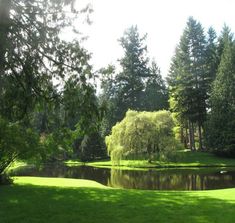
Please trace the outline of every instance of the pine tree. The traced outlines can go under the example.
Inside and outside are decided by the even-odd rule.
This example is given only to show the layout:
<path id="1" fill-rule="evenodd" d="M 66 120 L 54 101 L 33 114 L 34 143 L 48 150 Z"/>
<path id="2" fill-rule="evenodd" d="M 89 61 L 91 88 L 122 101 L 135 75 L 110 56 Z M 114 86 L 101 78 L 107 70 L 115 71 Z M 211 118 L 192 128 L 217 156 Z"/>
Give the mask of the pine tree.
<path id="1" fill-rule="evenodd" d="M 217 38 L 215 30 L 211 27 L 208 30 L 207 34 L 206 47 L 206 66 L 207 72 L 208 72 L 206 81 L 210 83 L 207 84 L 211 85 L 215 78 L 219 63 L 219 58 L 217 50 L 218 47 L 216 42 Z"/>
<path id="2" fill-rule="evenodd" d="M 206 62 L 205 58 L 206 52 L 206 44 L 204 32 L 202 27 L 200 23 L 190 17 L 187 23 L 187 25 L 184 31 L 179 44 L 176 50 L 174 58 L 172 60 L 171 70 L 169 75 L 168 80 L 170 86 L 171 96 L 174 105 L 173 110 L 177 113 L 180 118 L 184 123 L 188 123 L 190 148 L 195 150 L 195 139 L 194 141 L 195 123 L 198 127 L 199 141 L 199 149 L 203 149 L 202 140 L 202 128 L 204 123 L 206 119 L 206 107 L 207 93 L 208 87 L 205 81 L 207 77 L 207 73 L 205 67 Z"/>
<path id="3" fill-rule="evenodd" d="M 115 73 L 115 69 L 111 66 L 101 70 L 102 78 L 102 85 L 101 85 L 103 92 L 100 98 L 101 101 L 106 103 L 108 110 L 106 114 L 105 122 L 102 123 L 106 126 L 104 132 L 108 133 L 116 122 L 121 120 L 124 116 L 128 109 L 140 111 L 148 110 L 149 111 L 154 111 L 168 108 L 168 92 L 163 79 L 160 73 L 160 70 L 156 64 L 156 62 L 152 62 L 151 67 L 149 65 L 149 59 L 147 56 L 147 48 L 145 44 L 146 35 L 142 37 L 139 34 L 137 26 L 133 26 L 126 30 L 123 36 L 120 40 L 121 45 L 124 50 L 124 55 L 120 62 L 121 71 L 119 73 Z"/>
<path id="4" fill-rule="evenodd" d="M 218 64 L 219 64 L 222 58 L 222 56 L 225 46 L 226 45 L 228 41 L 232 41 L 233 39 L 233 33 L 231 33 L 231 29 L 225 24 L 222 29 L 222 31 L 218 39 L 217 55 L 218 59 Z"/>
<path id="5" fill-rule="evenodd" d="M 149 70 L 149 75 L 146 79 L 146 84 L 145 89 L 143 95 L 142 104 L 143 102 L 143 110 L 152 111 L 156 111 L 166 109 L 168 109 L 168 93 L 167 88 L 161 74 L 160 70 L 155 61 L 152 61 L 152 62 L 151 66 Z"/>
<path id="6" fill-rule="evenodd" d="M 215 80 L 213 84 L 211 100 L 211 113 L 209 121 L 209 128 L 207 136 L 207 141 L 210 147 L 216 150 L 220 153 L 230 156 L 235 156 L 235 133 L 234 135 L 235 123 L 234 119 L 235 113 L 235 42 L 231 38 L 227 38 L 223 40 L 224 48 L 221 58 L 221 60 Z"/>
<path id="7" fill-rule="evenodd" d="M 148 64 L 148 59 L 146 55 L 147 49 L 146 45 L 144 43 L 146 36 L 140 37 L 137 26 L 133 26 L 124 32 L 124 36 L 120 40 L 121 45 L 124 50 L 124 57 L 120 61 L 122 71 L 118 74 L 116 78 L 117 100 L 117 108 L 118 106 L 117 114 L 118 120 L 122 119 L 128 109 L 141 110 L 142 106 L 141 97 L 142 97 L 142 93 L 144 89 L 144 84 L 143 80 L 147 77 L 149 73 Z"/>

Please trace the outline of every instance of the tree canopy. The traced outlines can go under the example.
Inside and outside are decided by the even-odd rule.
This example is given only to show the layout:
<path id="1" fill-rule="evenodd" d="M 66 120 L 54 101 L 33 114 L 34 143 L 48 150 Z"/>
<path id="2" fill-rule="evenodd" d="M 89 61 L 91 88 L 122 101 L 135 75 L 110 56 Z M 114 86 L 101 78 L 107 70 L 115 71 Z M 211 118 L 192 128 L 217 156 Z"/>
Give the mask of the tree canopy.
<path id="1" fill-rule="evenodd" d="M 124 52 L 124 56 L 119 60 L 121 69 L 120 72 L 116 72 L 115 67 L 110 65 L 106 68 L 101 70 L 102 80 L 102 84 L 101 86 L 103 91 L 101 96 L 101 100 L 106 102 L 108 110 L 108 113 L 105 124 L 107 129 L 105 132 L 109 133 L 113 125 L 118 121 L 122 120 L 128 109 L 131 109 L 139 111 L 154 111 L 168 108 L 168 93 L 167 88 L 163 79 L 159 68 L 154 60 L 150 64 L 150 60 L 147 54 L 147 47 L 145 43 L 147 35 L 140 36 L 137 26 L 132 26 L 125 31 L 123 36 L 119 40 Z"/>
<path id="2" fill-rule="evenodd" d="M 23 131 L 37 135 L 40 140 L 34 140 L 41 144 L 41 152 L 45 151 L 46 155 L 53 154 L 52 150 L 57 149 L 61 149 L 72 148 L 72 131 L 76 130 L 74 134 L 78 137 L 83 137 L 91 132 L 98 124 L 99 117 L 98 104 L 96 99 L 94 86 L 89 82 L 93 75 L 92 68 L 89 63 L 90 55 L 81 45 L 79 41 L 80 37 L 73 41 L 64 41 L 61 37 L 61 32 L 66 28 L 73 29 L 75 33 L 78 33 L 80 27 L 74 27 L 72 21 L 90 13 L 91 9 L 88 7 L 79 11 L 74 8 L 75 0 L 47 0 L 49 1 L 35 0 L 30 1 L 24 0 L 0 0 L 0 48 L 0 117 L 7 126 L 15 126 Z M 4 154 L 4 163 L 8 164 L 14 160 L 13 157 L 22 157 L 20 156 L 13 156 L 10 152 L 5 154 L 6 148 L 1 148 Z M 11 133 L 12 141 L 19 139 L 17 130 L 15 134 Z M 14 143 L 15 151 L 22 151 L 19 140 L 19 144 Z M 30 138 L 22 137 L 30 146 Z M 3 142 L 8 141 L 7 134 L 2 134 L 7 138 L 2 138 Z M 44 148 L 50 146 L 50 152 Z M 30 150 L 29 146 L 24 147 Z"/>
<path id="3" fill-rule="evenodd" d="M 229 38 L 229 35 L 226 35 L 224 41 L 224 48 L 216 77 L 212 87 L 211 104 L 211 110 L 208 123 L 208 131 L 207 140 L 208 144 L 211 148 L 215 149 L 218 154 L 224 154 L 227 156 L 235 156 L 235 137 L 234 133 L 235 123 L 234 119 L 235 109 L 235 44 L 233 39 Z"/>
<path id="4" fill-rule="evenodd" d="M 168 81 L 170 88 L 170 98 L 172 111 L 176 112 L 183 126 L 189 129 L 189 139 L 190 147 L 193 151 L 195 148 L 195 141 L 194 137 L 195 125 L 198 126 L 199 140 L 199 149 L 203 149 L 202 136 L 202 129 L 206 120 L 207 110 L 207 103 L 209 96 L 210 87 L 213 80 L 212 78 L 215 70 L 209 62 L 208 63 L 207 57 L 210 53 L 212 58 L 214 51 L 213 44 L 214 38 L 212 30 L 210 30 L 209 42 L 207 46 L 206 39 L 201 24 L 191 17 L 188 20 L 186 27 L 180 40 L 180 42 L 176 49 L 175 56 L 173 57 L 169 76 L 168 77 Z"/>
<path id="5" fill-rule="evenodd" d="M 111 135 L 107 136 L 105 141 L 111 158 L 114 163 L 122 158 L 129 157 L 132 155 L 139 155 L 137 154 L 147 155 L 150 163 L 154 155 L 162 156 L 166 155 L 168 151 L 174 150 L 176 146 L 173 133 L 174 122 L 169 111 L 147 112 L 139 112 L 131 110 L 128 110 L 124 119 L 113 127 Z"/>

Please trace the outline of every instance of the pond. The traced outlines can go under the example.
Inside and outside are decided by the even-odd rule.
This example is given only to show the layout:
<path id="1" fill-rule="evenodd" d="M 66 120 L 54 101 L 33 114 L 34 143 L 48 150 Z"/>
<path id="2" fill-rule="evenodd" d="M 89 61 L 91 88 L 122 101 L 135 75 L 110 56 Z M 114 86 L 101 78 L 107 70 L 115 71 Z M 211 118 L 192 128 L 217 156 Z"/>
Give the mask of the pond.
<path id="1" fill-rule="evenodd" d="M 224 169 L 214 168 L 186 169 L 159 169 L 137 170 L 124 170 L 101 168 L 97 168 L 89 166 L 82 166 L 70 167 L 62 165 L 46 165 L 42 167 L 29 167 L 19 168 L 9 174 L 16 176 L 30 176 L 53 177 L 74 178 L 94 180 L 104 185 L 116 188 L 137 189 L 160 190 L 204 190 L 228 188 L 235 187 L 235 168 Z"/>

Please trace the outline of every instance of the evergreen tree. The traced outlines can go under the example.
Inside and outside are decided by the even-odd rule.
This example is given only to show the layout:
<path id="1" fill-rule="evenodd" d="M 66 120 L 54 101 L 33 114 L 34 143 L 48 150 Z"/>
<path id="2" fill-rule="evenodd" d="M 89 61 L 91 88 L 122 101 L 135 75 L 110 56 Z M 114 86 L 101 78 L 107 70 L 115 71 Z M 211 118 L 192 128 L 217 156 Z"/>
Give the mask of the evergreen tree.
<path id="1" fill-rule="evenodd" d="M 208 87 L 207 94 L 207 98 L 206 102 L 207 106 L 207 111 L 211 111 L 211 105 L 210 101 L 212 90 L 213 83 L 215 79 L 219 64 L 220 60 L 218 52 L 218 47 L 217 38 L 215 30 L 211 27 L 208 30 L 207 34 L 206 53 L 206 67 L 207 77 L 205 80 Z M 208 122 L 207 120 L 205 127 L 204 134 L 204 135 L 206 143 L 207 145 L 207 139 L 209 132 L 207 132 L 208 128 L 207 126 Z"/>
<path id="2" fill-rule="evenodd" d="M 43 98 L 49 101 L 57 97 L 56 88 L 52 81 L 56 79 L 63 80 L 67 74 L 76 72 L 79 77 L 79 65 L 75 65 L 71 61 L 74 57 L 74 49 L 72 50 L 70 45 L 62 41 L 59 34 L 62 29 L 71 25 L 72 21 L 77 17 L 78 13 L 73 8 L 74 0 L 60 0 L 38 1 L 34 0 L 30 1 L 24 0 L 0 0 L 0 43 L 1 41 L 0 51 L 0 114 L 9 120 L 15 121 L 24 119 L 34 108 L 38 101 Z M 68 17 L 65 6 L 71 4 L 72 12 Z M 84 54 L 81 50 L 79 54 Z"/>
<path id="3" fill-rule="evenodd" d="M 109 67 L 100 69 L 101 81 L 101 86 L 102 92 L 99 96 L 99 104 L 103 111 L 103 117 L 101 125 L 101 135 L 104 137 L 108 135 L 111 130 L 112 126 L 115 124 L 118 119 L 116 109 L 117 111 L 117 91 L 116 74 L 116 70 L 114 66 L 113 65 L 109 65 L 107 66 Z"/>
<path id="4" fill-rule="evenodd" d="M 148 59 L 146 55 L 147 49 L 146 45 L 144 43 L 146 36 L 140 37 L 137 26 L 133 26 L 124 32 L 124 36 L 120 40 L 121 45 L 124 50 L 124 57 L 120 61 L 122 71 L 118 74 L 116 78 L 117 90 L 117 105 L 118 109 L 117 112 L 117 116 L 118 120 L 121 120 L 128 109 L 140 110 L 142 106 L 140 105 L 142 104 L 141 100 L 142 92 L 144 89 L 144 84 L 143 80 L 147 77 L 149 72 L 148 67 Z"/>
<path id="5" fill-rule="evenodd" d="M 213 85 L 211 100 L 211 115 L 210 115 L 207 138 L 207 141 L 210 147 L 218 151 L 218 153 L 223 154 L 230 156 L 235 156 L 235 136 L 234 132 L 235 124 L 234 118 L 235 114 L 235 42 L 231 38 L 227 38 L 223 40 L 224 45 L 224 49 L 222 54 L 221 61 L 219 66 L 217 75 Z"/>
<path id="6" fill-rule="evenodd" d="M 218 59 L 219 60 L 218 63 L 219 64 L 222 58 L 222 56 L 225 46 L 226 45 L 228 41 L 232 41 L 233 39 L 233 33 L 231 33 L 231 29 L 225 24 L 222 29 L 222 31 L 218 39 L 218 45 L 217 49 Z"/>
<path id="7" fill-rule="evenodd" d="M 211 86 L 213 81 L 214 81 L 218 67 L 219 63 L 218 48 L 217 44 L 216 42 L 217 38 L 215 30 L 211 27 L 208 30 L 206 42 L 206 68 L 208 73 L 207 75 L 207 79 L 204 80 L 208 82 L 207 84 Z M 209 94 L 211 93 L 209 92 L 208 92 Z"/>
<path id="8" fill-rule="evenodd" d="M 200 23 L 190 17 L 187 23 L 187 25 L 184 31 L 174 57 L 172 60 L 171 70 L 169 75 L 168 80 L 170 87 L 171 95 L 174 106 L 173 111 L 177 113 L 181 119 L 188 123 L 190 148 L 195 150 L 195 139 L 194 141 L 195 123 L 198 127 L 199 141 L 199 148 L 202 149 L 202 128 L 204 123 L 206 119 L 206 105 L 208 86 L 207 82 L 205 81 L 207 78 L 207 73 L 205 67 L 206 62 L 205 58 L 206 52 L 206 43 L 203 29 Z"/>
<path id="9" fill-rule="evenodd" d="M 163 80 L 161 75 L 160 70 L 155 61 L 153 61 L 149 70 L 149 75 L 146 79 L 146 86 L 144 92 L 144 96 L 142 100 L 143 111 L 144 110 L 151 111 L 155 111 L 159 110 L 168 109 L 168 93 L 164 80 Z"/>
<path id="10" fill-rule="evenodd" d="M 110 66 L 100 71 L 102 76 L 102 82 L 101 87 L 103 92 L 100 98 L 101 103 L 105 103 L 107 110 L 107 112 L 103 121 L 103 133 L 108 134 L 112 127 L 116 122 L 121 120 L 128 109 L 155 111 L 168 108 L 168 92 L 160 73 L 160 69 L 157 67 L 156 62 L 152 61 L 151 68 L 149 65 L 149 60 L 147 56 L 147 48 L 144 42 L 147 36 L 140 37 L 138 30 L 136 26 L 133 26 L 124 32 L 124 36 L 119 40 L 124 50 L 124 57 L 120 60 L 121 70 L 119 73 L 115 73 L 114 67 Z"/>

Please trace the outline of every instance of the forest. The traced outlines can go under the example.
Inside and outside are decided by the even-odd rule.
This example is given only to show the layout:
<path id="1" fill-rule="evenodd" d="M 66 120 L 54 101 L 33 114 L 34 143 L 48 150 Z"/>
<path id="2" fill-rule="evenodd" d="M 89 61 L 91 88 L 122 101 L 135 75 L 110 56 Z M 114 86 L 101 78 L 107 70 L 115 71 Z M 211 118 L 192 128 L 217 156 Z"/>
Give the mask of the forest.
<path id="1" fill-rule="evenodd" d="M 123 48 L 124 56 L 119 59 L 119 70 L 113 65 L 109 65 L 95 72 L 89 62 L 91 55 L 85 50 L 77 39 L 70 42 L 63 40 L 60 36 L 60 32 L 66 27 L 71 26 L 73 20 L 78 17 L 89 16 L 92 10 L 88 7 L 78 12 L 73 7 L 73 2 L 53 1 L 45 3 L 39 3 L 35 1 L 3 1 L 1 3 L 1 30 L 0 69 L 1 73 L 0 98 L 0 115 L 1 143 L 0 170 L 2 174 L 8 165 L 18 159 L 34 159 L 42 162 L 69 159 L 79 159 L 85 162 L 108 157 L 104 138 L 113 133 L 112 127 L 123 119 L 128 110 L 154 112 L 161 110 L 169 110 L 174 123 L 168 125 L 175 141 L 183 147 L 192 150 L 210 151 L 220 156 L 235 157 L 234 117 L 235 111 L 235 44 L 233 34 L 228 26 L 224 25 L 221 34 L 217 34 L 211 26 L 206 32 L 201 23 L 193 18 L 189 17 L 172 59 L 168 76 L 164 80 L 156 61 L 149 58 L 146 43 L 146 35 L 141 35 L 136 25 L 126 30 L 118 41 Z M 140 144 L 142 153 L 148 152 L 148 145 Z M 73 16 L 67 16 L 65 9 L 70 9 Z M 97 89 L 96 81 L 100 82 L 100 89 Z M 123 150 L 132 150 L 135 154 L 130 145 Z M 132 139 L 130 134 L 126 136 L 127 141 Z M 78 33 L 77 27 L 73 27 Z"/>

